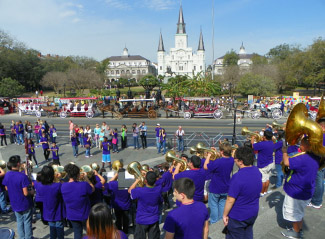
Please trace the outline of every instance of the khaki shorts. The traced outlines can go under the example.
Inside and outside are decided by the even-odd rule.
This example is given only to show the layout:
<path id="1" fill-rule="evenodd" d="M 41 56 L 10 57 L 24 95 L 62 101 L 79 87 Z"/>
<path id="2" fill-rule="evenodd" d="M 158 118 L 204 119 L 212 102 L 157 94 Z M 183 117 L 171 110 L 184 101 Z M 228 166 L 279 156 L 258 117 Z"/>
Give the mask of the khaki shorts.
<path id="1" fill-rule="evenodd" d="M 303 200 L 295 199 L 286 194 L 285 197 L 283 204 L 283 218 L 291 222 L 298 222 L 302 220 L 304 216 L 304 211 L 308 204 L 310 203 L 311 199 L 305 200 Z"/>
<path id="2" fill-rule="evenodd" d="M 259 168 L 260 173 L 261 171 L 262 177 L 262 181 L 263 183 L 269 180 L 271 172 L 271 171 L 274 167 L 274 163 L 271 163 L 263 168 Z"/>

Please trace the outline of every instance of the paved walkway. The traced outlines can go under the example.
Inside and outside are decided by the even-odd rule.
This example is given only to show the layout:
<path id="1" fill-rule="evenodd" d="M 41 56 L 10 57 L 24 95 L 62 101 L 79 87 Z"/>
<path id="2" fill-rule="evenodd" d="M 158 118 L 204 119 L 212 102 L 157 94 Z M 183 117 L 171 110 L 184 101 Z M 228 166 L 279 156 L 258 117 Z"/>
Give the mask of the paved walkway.
<path id="1" fill-rule="evenodd" d="M 282 205 L 284 197 L 284 192 L 281 188 L 260 199 L 260 208 L 258 217 L 254 227 L 254 238 L 261 239 L 283 238 L 280 232 L 282 230 L 289 225 L 282 217 Z M 155 147 L 150 147 L 146 149 L 135 150 L 132 148 L 128 148 L 117 154 L 112 154 L 112 161 L 119 159 L 123 159 L 125 166 L 135 160 L 143 164 L 146 163 L 150 166 L 154 166 L 163 162 L 165 162 L 163 154 L 157 154 L 157 151 Z M 325 231 L 324 227 L 325 223 L 325 207 L 319 209 L 307 208 L 304 220 L 304 238 L 310 239 L 319 238 L 324 238 Z M 73 157 L 71 145 L 66 142 L 62 144 L 59 143 L 61 164 L 65 165 L 70 162 L 75 162 L 80 166 L 93 163 L 93 162 L 100 163 L 101 159 L 101 153 L 99 149 L 95 148 L 91 150 L 93 157 L 89 158 L 84 158 L 84 148 L 79 149 L 80 156 L 76 158 Z M 6 147 L 0 147 L 0 159 L 7 161 L 11 155 L 17 154 L 24 158 L 24 146 L 10 145 Z M 40 220 L 37 220 L 35 224 L 33 224 L 35 238 L 49 238 L 49 227 L 42 224 Z M 16 230 L 15 215 L 12 213 L 4 215 L 0 215 L 0 225 L 3 226 L 12 228 Z M 223 228 L 223 222 L 219 222 L 210 226 L 209 238 L 224 238 L 224 236 L 221 232 Z M 43 156 L 42 150 L 39 146 L 36 150 L 36 156 L 39 162 L 42 164 Z M 73 238 L 73 231 L 69 228 L 65 228 L 65 238 Z M 133 239 L 133 234 L 129 234 L 129 238 Z M 34 172 L 36 172 L 41 169 L 35 169 Z M 163 214 L 165 217 L 168 212 Z"/>

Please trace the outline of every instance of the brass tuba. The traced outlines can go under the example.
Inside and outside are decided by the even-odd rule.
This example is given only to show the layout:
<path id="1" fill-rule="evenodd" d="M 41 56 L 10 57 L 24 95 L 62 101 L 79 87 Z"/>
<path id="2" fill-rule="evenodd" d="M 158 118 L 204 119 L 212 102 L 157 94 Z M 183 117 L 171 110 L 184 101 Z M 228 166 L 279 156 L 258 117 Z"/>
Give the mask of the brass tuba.
<path id="1" fill-rule="evenodd" d="M 143 187 L 144 185 L 144 178 L 141 172 L 142 168 L 141 170 L 141 164 L 139 162 L 135 161 L 134 161 L 130 163 L 127 168 L 128 173 L 134 176 L 135 178 L 141 180 L 138 182 L 138 186 Z"/>
<path id="2" fill-rule="evenodd" d="M 208 148 L 202 143 L 201 142 L 196 145 L 197 152 L 198 151 L 200 153 L 211 152 L 212 154 L 210 158 L 211 161 L 217 160 L 216 159 L 221 157 L 221 154 L 215 150 Z"/>
<path id="3" fill-rule="evenodd" d="M 324 94 L 322 94 L 322 95 L 318 109 L 318 112 L 315 120 L 318 124 L 320 120 L 325 117 L 325 105 Z"/>
<path id="4" fill-rule="evenodd" d="M 115 160 L 112 165 L 113 170 L 117 171 L 122 168 L 123 168 L 124 165 L 123 164 L 120 160 Z"/>
<path id="5" fill-rule="evenodd" d="M 315 154 L 322 157 L 325 156 L 325 148 L 323 145 L 323 131 L 320 125 L 316 122 L 312 120 L 308 119 L 308 111 L 306 107 L 303 103 L 299 103 L 294 107 L 289 116 L 287 121 L 286 128 L 286 140 L 289 145 L 295 145 L 302 135 L 308 135 L 308 139 L 311 147 L 311 151 Z"/>
<path id="6" fill-rule="evenodd" d="M 262 140 L 262 136 L 261 138 L 260 134 L 252 132 L 253 131 L 249 131 L 247 127 L 243 127 L 241 131 L 241 134 L 244 136 L 248 135 L 249 137 L 247 138 L 252 138 L 250 137 L 254 136 L 256 140 L 256 142 L 260 142 Z"/>
<path id="7" fill-rule="evenodd" d="M 187 161 L 183 159 L 181 159 L 177 157 L 176 158 L 176 154 L 174 150 L 171 150 L 166 153 L 165 160 L 169 163 L 171 163 L 175 165 L 178 163 L 182 164 L 181 165 L 179 171 L 181 172 L 186 170 L 188 165 L 187 166 Z"/>

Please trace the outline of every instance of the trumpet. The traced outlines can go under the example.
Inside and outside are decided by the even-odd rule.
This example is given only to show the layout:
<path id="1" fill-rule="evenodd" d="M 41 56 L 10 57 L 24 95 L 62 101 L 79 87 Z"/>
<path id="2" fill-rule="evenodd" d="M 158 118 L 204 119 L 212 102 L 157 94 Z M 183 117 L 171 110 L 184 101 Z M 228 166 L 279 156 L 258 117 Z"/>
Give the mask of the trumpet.
<path id="1" fill-rule="evenodd" d="M 65 178 L 67 174 L 64 170 L 64 167 L 62 166 L 56 165 L 52 165 L 52 167 L 54 171 L 55 179 L 54 177 L 54 182 L 60 182 L 61 179 Z"/>
<path id="2" fill-rule="evenodd" d="M 83 165 L 80 169 L 80 174 L 87 174 L 85 175 L 89 178 L 88 179 L 92 177 L 94 174 L 93 169 L 88 165 Z"/>
<path id="3" fill-rule="evenodd" d="M 221 157 L 221 154 L 215 150 L 208 148 L 202 143 L 201 142 L 197 144 L 196 148 L 198 152 L 206 153 L 207 152 L 211 152 L 212 154 L 210 158 L 211 161 L 217 160 L 216 159 Z"/>
<path id="4" fill-rule="evenodd" d="M 254 136 L 256 140 L 256 142 L 260 142 L 262 139 L 262 137 L 257 133 L 255 133 L 251 131 L 249 131 L 247 127 L 243 127 L 241 131 L 241 134 L 244 136 L 248 135 L 250 137 L 248 137 L 249 139 Z"/>
<path id="5" fill-rule="evenodd" d="M 183 159 L 179 159 L 181 158 L 176 157 L 176 154 L 174 150 L 169 150 L 171 151 L 168 151 L 165 157 L 165 160 L 169 163 L 171 163 L 175 165 L 180 162 L 181 166 L 179 170 L 181 172 L 186 170 L 188 165 L 187 166 L 187 161 Z"/>
<path id="6" fill-rule="evenodd" d="M 123 163 L 119 160 L 115 160 L 112 165 L 113 170 L 118 171 L 119 169 L 123 168 Z"/>
<path id="7" fill-rule="evenodd" d="M 130 163 L 127 168 L 128 173 L 134 176 L 135 178 L 141 180 L 138 182 L 138 186 L 143 187 L 144 185 L 144 177 L 141 172 L 141 164 L 139 162 L 135 161 L 134 161 Z"/>

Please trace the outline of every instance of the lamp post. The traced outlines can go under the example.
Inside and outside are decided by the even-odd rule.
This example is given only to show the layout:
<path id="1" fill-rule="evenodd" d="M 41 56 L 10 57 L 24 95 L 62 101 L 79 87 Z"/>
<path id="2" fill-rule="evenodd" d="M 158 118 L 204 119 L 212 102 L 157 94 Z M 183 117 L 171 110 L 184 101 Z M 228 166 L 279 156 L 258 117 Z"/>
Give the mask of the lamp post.
<path id="1" fill-rule="evenodd" d="M 238 104 L 237 100 L 234 100 L 234 120 L 233 129 L 232 144 L 233 146 L 236 142 L 236 116 Z"/>
<path id="2" fill-rule="evenodd" d="M 118 80 L 119 82 L 119 79 L 115 80 L 117 81 L 116 94 L 117 99 L 121 98 L 120 97 L 119 85 Z"/>
<path id="3" fill-rule="evenodd" d="M 64 98 L 66 96 L 65 91 L 66 88 L 66 84 L 64 82 L 63 86 L 64 88 Z"/>
<path id="4" fill-rule="evenodd" d="M 129 99 L 132 99 L 132 91 L 130 89 L 130 79 L 128 79 L 128 85 L 129 89 L 127 94 Z M 129 101 L 129 103 L 130 103 L 130 102 Z"/>
<path id="5" fill-rule="evenodd" d="M 232 85 L 231 81 L 228 85 L 229 87 L 229 93 L 232 105 L 231 103 L 231 107 L 233 104 L 232 90 L 233 83 Z"/>

